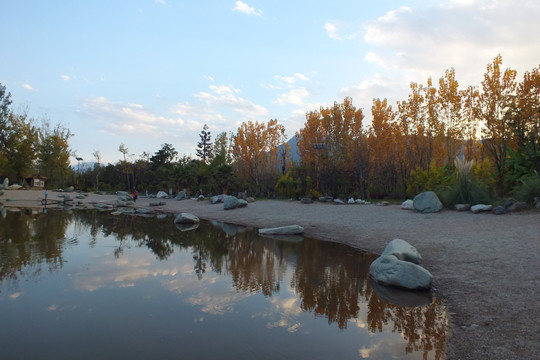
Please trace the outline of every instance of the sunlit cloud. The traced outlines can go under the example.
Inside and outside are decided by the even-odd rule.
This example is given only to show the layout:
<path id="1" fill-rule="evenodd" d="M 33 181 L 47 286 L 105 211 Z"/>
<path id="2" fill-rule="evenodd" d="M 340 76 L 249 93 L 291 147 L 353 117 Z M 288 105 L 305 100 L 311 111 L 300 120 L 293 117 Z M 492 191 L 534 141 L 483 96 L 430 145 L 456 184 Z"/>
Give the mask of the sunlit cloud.
<path id="1" fill-rule="evenodd" d="M 233 10 L 239 12 L 244 13 L 248 15 L 252 15 L 256 16 L 261 17 L 263 12 L 259 9 L 255 9 L 254 7 L 251 7 L 247 4 L 241 1 L 236 1 Z"/>
<path id="2" fill-rule="evenodd" d="M 60 77 L 63 81 L 67 82 L 71 80 L 69 76 L 67 75 L 60 75 Z"/>
<path id="3" fill-rule="evenodd" d="M 37 90 L 33 88 L 30 84 L 25 83 L 21 85 L 23 86 L 22 87 L 25 89 L 32 91 L 36 91 Z"/>
<path id="4" fill-rule="evenodd" d="M 156 3 L 162 5 L 166 5 L 166 1 L 164 0 L 154 0 L 155 2 Z"/>
<path id="5" fill-rule="evenodd" d="M 89 98 L 85 100 L 83 106 L 85 115 L 90 118 L 98 121 L 103 130 L 109 133 L 120 136 L 130 135 L 154 138 L 160 138 L 165 134 L 169 134 L 176 129 L 179 130 L 184 126 L 184 120 L 179 117 L 175 118 L 167 117 L 155 113 L 147 109 L 142 105 L 133 103 L 126 103 L 128 104 L 114 102 L 104 97 Z"/>
<path id="6" fill-rule="evenodd" d="M 495 2 L 487 0 L 453 0 L 446 2 L 434 4 L 427 8 L 402 7 L 388 12 L 376 20 L 363 25 L 364 41 L 373 47 L 366 57 L 367 61 L 393 71 L 396 75 L 407 81 L 424 82 L 429 76 L 437 78 L 443 75 L 446 69 L 454 68 L 461 86 L 478 85 L 487 66 L 500 53 L 505 65 L 520 71 L 530 70 L 537 65 L 540 57 L 540 49 L 534 41 L 530 41 L 530 34 L 540 33 L 540 23 L 536 19 L 536 14 L 540 13 L 540 3 L 532 0 L 519 1 L 503 0 Z M 517 23 L 514 19 L 520 19 Z"/>
<path id="7" fill-rule="evenodd" d="M 343 39 L 339 36 L 338 32 L 338 29 L 336 25 L 336 24 L 329 23 L 325 23 L 324 28 L 328 36 L 333 39 L 339 40 Z"/>
<path id="8" fill-rule="evenodd" d="M 291 76 L 286 76 L 276 75 L 274 76 L 276 80 L 285 82 L 286 83 L 290 85 L 291 85 L 299 81 L 309 81 L 308 77 L 301 73 L 295 73 Z"/>
<path id="9" fill-rule="evenodd" d="M 238 95 L 239 90 L 231 86 L 221 86 L 211 85 L 208 92 L 204 91 L 194 94 L 194 97 L 202 103 L 202 106 L 198 104 L 182 103 L 177 104 L 174 111 L 181 116 L 188 116 L 193 119 L 216 120 L 226 119 L 222 113 L 226 111 L 232 111 L 245 120 L 251 120 L 254 118 L 265 116 L 269 113 L 265 107 L 254 103 Z"/>
<path id="10" fill-rule="evenodd" d="M 301 105 L 304 103 L 304 99 L 310 95 L 309 91 L 305 88 L 299 88 L 295 89 L 291 89 L 288 93 L 279 94 L 275 102 L 276 103 L 281 105 L 288 104 Z"/>
<path id="11" fill-rule="evenodd" d="M 338 23 L 327 22 L 324 24 L 324 28 L 328 37 L 332 39 L 339 40 L 351 40 L 357 38 L 360 32 L 358 31 L 353 32 L 349 32 L 352 27 L 348 24 L 340 22 Z"/>

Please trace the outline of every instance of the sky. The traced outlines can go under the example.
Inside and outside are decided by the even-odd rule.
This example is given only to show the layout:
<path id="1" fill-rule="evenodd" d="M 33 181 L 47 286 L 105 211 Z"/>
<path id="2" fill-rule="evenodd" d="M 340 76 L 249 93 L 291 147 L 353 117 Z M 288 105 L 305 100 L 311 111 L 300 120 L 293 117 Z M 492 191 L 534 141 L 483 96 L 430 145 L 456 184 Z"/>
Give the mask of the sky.
<path id="1" fill-rule="evenodd" d="M 117 149 L 124 143 L 133 162 L 144 153 L 154 154 L 168 142 L 182 155 L 194 155 L 201 129 L 207 123 L 213 137 L 223 131 L 235 133 L 242 122 L 276 119 L 285 126 L 289 139 L 304 126 L 306 113 L 352 97 L 353 105 L 364 110 L 368 127 L 373 98 L 387 98 L 392 106 L 408 97 L 410 82 L 426 83 L 429 76 L 437 81 L 449 68 L 454 68 L 461 88 L 480 85 L 487 66 L 499 53 L 503 59 L 503 67 L 517 70 L 520 81 L 524 72 L 540 66 L 540 0 L 338 0 L 334 1 L 278 0 L 117 0 L 113 1 L 97 0 L 0 0 L 0 81 L 12 95 L 12 111 L 27 114 L 39 123 L 45 121 L 71 129 L 70 145 L 75 155 L 87 161 L 95 161 L 94 151 L 101 152 L 101 162 L 117 163 L 123 156 Z"/>

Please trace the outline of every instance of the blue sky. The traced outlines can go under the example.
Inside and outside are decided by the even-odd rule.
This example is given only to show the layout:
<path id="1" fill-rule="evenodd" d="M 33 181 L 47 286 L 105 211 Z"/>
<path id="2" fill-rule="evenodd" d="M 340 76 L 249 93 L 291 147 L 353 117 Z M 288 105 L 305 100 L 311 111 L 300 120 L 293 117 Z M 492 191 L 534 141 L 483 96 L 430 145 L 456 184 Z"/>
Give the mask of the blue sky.
<path id="1" fill-rule="evenodd" d="M 388 98 L 391 104 L 406 98 L 410 81 L 425 83 L 429 75 L 436 80 L 453 66 L 461 87 L 480 84 L 487 65 L 500 53 L 503 58 L 503 65 L 518 70 L 519 75 L 540 65 L 540 44 L 536 36 L 540 33 L 540 3 L 536 0 L 477 0 L 357 1 L 201 0 L 92 0 L 23 0 L 11 1 L 3 0 L 0 13 L 2 53 L 0 57 L 0 81 L 12 93 L 14 111 L 26 112 L 38 122 L 45 119 L 54 124 L 60 123 L 74 133 L 69 145 L 86 161 L 94 161 L 92 153 L 99 149 L 104 162 L 117 162 L 122 156 L 117 147 L 124 143 L 135 161 L 144 152 L 154 154 L 165 143 L 171 143 L 180 154 L 194 154 L 199 133 L 206 122 L 214 136 L 222 131 L 235 131 L 242 122 L 277 119 L 286 127 L 289 138 L 304 125 L 306 112 L 352 96 L 355 106 L 363 109 L 368 118 L 373 98 Z"/>

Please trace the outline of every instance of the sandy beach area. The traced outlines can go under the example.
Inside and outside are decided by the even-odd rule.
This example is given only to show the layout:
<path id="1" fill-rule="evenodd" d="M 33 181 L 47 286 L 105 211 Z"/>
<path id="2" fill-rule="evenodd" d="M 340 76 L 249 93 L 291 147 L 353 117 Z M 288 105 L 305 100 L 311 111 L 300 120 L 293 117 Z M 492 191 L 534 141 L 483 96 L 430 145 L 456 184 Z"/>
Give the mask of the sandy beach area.
<path id="1" fill-rule="evenodd" d="M 433 289 L 444 300 L 450 311 L 452 330 L 447 346 L 447 359 L 535 359 L 540 355 L 540 251 L 540 210 L 533 210 L 503 215 L 488 213 L 477 214 L 446 210 L 433 214 L 425 214 L 401 209 L 399 205 L 380 206 L 374 205 L 337 205 L 330 203 L 301 204 L 297 201 L 261 200 L 251 203 L 246 208 L 224 211 L 222 204 L 213 205 L 208 201 L 183 200 L 164 199 L 165 205 L 152 208 L 171 213 L 189 212 L 203 219 L 210 219 L 256 227 L 269 227 L 296 224 L 304 227 L 306 236 L 345 244 L 374 253 L 381 253 L 388 242 L 395 238 L 404 239 L 417 248 L 423 257 L 423 264 L 434 276 Z M 19 190 L 7 190 L 0 200 L 4 207 L 40 207 L 45 191 Z M 93 202 L 115 203 L 116 196 L 90 194 L 80 202 L 87 204 Z M 134 207 L 146 207 L 155 199 L 139 198 Z M 48 198 L 60 200 L 59 193 L 49 191 Z"/>

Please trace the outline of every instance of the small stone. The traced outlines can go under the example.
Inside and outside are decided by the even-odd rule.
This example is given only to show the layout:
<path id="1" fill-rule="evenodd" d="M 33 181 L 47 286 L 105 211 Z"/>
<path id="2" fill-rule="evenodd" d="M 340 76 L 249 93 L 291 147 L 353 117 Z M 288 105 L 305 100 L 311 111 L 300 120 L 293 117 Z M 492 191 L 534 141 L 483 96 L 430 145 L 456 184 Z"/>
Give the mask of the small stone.
<path id="1" fill-rule="evenodd" d="M 478 213 L 487 211 L 491 211 L 493 208 L 493 206 L 491 205 L 482 204 L 479 204 L 471 206 L 470 210 L 474 213 Z"/>
<path id="2" fill-rule="evenodd" d="M 497 215 L 501 215 L 506 214 L 507 211 L 504 206 L 498 206 L 493 209 L 493 213 Z"/>
<path id="3" fill-rule="evenodd" d="M 406 200 L 401 204 L 401 208 L 405 210 L 414 210 L 414 204 L 413 200 L 409 199 L 407 200 Z"/>
<path id="4" fill-rule="evenodd" d="M 456 204 L 455 207 L 456 210 L 459 211 L 466 211 L 470 210 L 470 204 Z"/>

